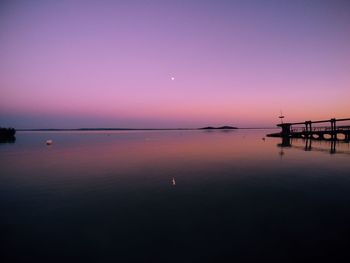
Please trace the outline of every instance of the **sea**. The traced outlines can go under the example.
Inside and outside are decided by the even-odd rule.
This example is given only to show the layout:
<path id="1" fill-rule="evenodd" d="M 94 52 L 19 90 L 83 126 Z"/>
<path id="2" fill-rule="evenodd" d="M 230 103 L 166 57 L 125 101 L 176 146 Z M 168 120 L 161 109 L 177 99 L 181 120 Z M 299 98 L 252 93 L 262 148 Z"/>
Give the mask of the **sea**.
<path id="1" fill-rule="evenodd" d="M 0 237 L 1 245 L 0 262 L 6 262 L 283 262 L 350 262 L 350 143 L 314 140 L 270 138 L 265 135 L 277 131 L 260 129 L 239 129 L 233 130 L 64 131 L 17 131 L 15 142 L 0 142 Z M 46 144 L 46 140 L 53 140 L 51 145 Z"/>

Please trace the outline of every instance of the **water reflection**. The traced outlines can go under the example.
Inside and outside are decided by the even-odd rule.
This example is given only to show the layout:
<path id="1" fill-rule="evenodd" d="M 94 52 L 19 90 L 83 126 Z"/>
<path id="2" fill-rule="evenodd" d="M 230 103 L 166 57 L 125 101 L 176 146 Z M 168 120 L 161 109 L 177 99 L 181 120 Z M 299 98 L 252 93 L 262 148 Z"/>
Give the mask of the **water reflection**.
<path id="1" fill-rule="evenodd" d="M 276 144 L 281 149 L 279 153 L 281 156 L 284 155 L 284 148 L 290 148 L 297 149 L 305 151 L 310 151 L 327 152 L 331 154 L 349 154 L 350 156 L 349 142 L 347 141 L 325 140 L 320 140 L 304 139 L 285 137 L 281 138 L 281 143 Z"/>
<path id="2" fill-rule="evenodd" d="M 301 139 L 283 140 L 276 138 L 261 139 L 270 131 L 238 130 L 233 132 L 211 131 L 170 131 L 86 132 L 45 132 L 19 133 L 15 145 L 3 144 L 0 148 L 0 225 L 4 229 L 1 236 L 6 262 L 25 262 L 27 258 L 34 262 L 52 262 L 51 258 L 54 254 L 58 262 L 64 262 L 71 258 L 79 262 L 213 262 L 288 262 L 289 255 L 294 255 L 293 262 L 299 262 L 305 257 L 316 259 L 332 255 L 330 262 L 338 262 L 331 252 L 343 247 L 345 251 L 337 253 L 342 257 L 347 256 L 350 239 L 350 202 L 349 155 L 319 153 L 316 149 L 323 148 L 329 152 L 332 147 L 331 142 L 307 141 Z M 338 143 L 333 151 L 337 153 L 348 150 L 350 145 Z M 49 138 L 53 140 L 53 147 L 47 147 L 45 141 Z M 276 153 L 276 145 L 279 141 L 278 147 L 283 163 Z"/>
<path id="3" fill-rule="evenodd" d="M 0 144 L 4 144 L 9 143 L 11 144 L 16 142 L 16 137 L 12 136 L 14 137 L 2 138 L 0 136 Z"/>

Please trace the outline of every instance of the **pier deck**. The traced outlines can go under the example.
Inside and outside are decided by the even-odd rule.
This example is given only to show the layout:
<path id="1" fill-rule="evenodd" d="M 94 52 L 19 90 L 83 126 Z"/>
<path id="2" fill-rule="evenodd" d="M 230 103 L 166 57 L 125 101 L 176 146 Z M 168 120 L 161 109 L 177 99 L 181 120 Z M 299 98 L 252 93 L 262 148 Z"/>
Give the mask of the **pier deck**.
<path id="1" fill-rule="evenodd" d="M 325 140 L 339 140 L 350 141 L 350 125 L 338 125 L 346 122 L 350 122 L 350 118 L 338 119 L 333 118 L 328 120 L 313 121 L 309 121 L 290 123 L 283 123 L 276 125 L 282 129 L 282 131 L 278 133 L 268 134 L 267 137 L 279 137 L 302 138 L 307 138 Z M 324 126 L 315 126 L 315 124 L 327 124 Z"/>

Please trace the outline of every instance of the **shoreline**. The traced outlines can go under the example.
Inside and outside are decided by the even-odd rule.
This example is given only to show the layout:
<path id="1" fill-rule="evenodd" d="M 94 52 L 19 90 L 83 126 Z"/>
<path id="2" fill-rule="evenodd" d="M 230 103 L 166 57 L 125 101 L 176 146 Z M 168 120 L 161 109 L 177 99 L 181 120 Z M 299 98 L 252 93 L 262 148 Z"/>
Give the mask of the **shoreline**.
<path id="1" fill-rule="evenodd" d="M 66 129 L 54 128 L 46 128 L 42 129 L 16 129 L 16 131 L 171 131 L 192 130 L 199 130 L 206 131 L 206 129 L 200 128 L 70 128 Z M 269 127 L 267 128 L 262 128 L 258 127 L 258 128 L 253 127 L 253 128 L 248 127 L 248 128 L 244 127 L 243 128 L 229 129 L 208 129 L 211 130 L 242 130 L 263 129 L 278 129 L 276 128 Z"/>

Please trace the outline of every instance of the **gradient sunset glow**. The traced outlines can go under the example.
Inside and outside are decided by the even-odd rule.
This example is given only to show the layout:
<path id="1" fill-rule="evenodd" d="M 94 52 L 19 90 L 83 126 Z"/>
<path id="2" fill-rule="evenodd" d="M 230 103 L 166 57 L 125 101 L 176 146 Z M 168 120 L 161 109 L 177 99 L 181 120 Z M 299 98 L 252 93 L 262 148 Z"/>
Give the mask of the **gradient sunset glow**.
<path id="1" fill-rule="evenodd" d="M 270 127 L 277 123 L 280 109 L 289 121 L 350 117 L 350 1 L 257 1 L 0 1 L 0 125 L 21 128 L 128 127 L 133 128 L 158 128 L 199 127 L 209 125 L 233 125 L 243 127 Z"/>

